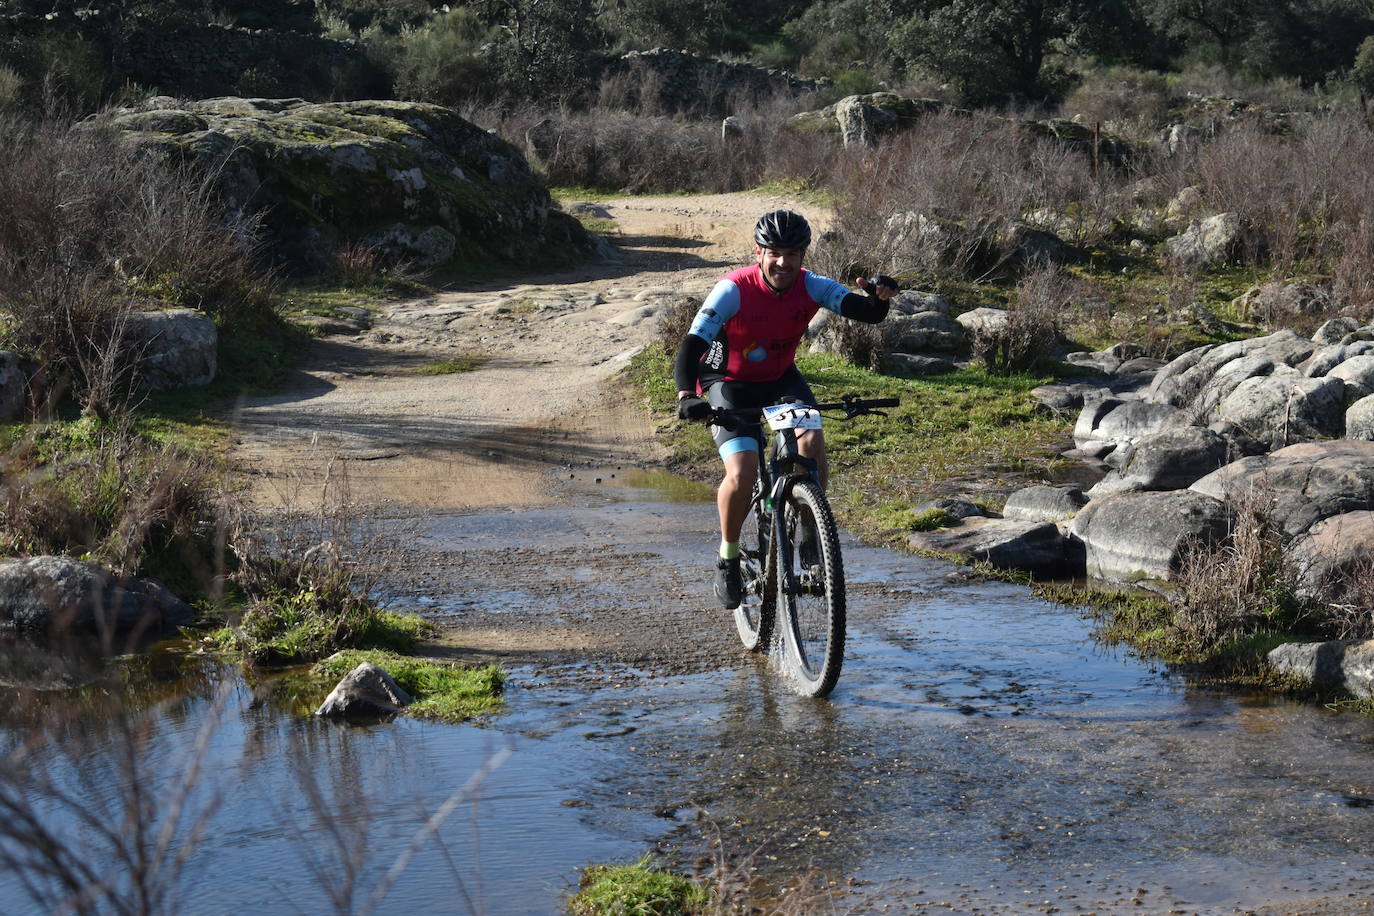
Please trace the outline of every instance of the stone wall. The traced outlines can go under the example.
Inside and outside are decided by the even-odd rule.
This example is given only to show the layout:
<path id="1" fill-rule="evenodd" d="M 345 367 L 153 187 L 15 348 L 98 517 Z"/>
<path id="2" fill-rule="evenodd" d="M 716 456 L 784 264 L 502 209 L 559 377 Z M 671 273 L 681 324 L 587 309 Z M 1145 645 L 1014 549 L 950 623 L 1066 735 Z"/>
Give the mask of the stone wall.
<path id="1" fill-rule="evenodd" d="M 21 68 L 39 72 L 25 74 L 33 80 L 48 66 L 37 49 L 79 37 L 100 60 L 108 87 L 133 83 L 171 97 L 194 98 L 239 95 L 271 97 L 285 95 L 314 99 L 387 95 L 387 77 L 369 61 L 356 42 L 335 40 L 303 32 L 247 28 L 206 23 L 155 22 L 136 17 L 122 17 L 110 11 L 95 10 L 45 16 L 18 15 L 0 16 L 0 49 Z"/>
<path id="2" fill-rule="evenodd" d="M 821 83 L 803 79 L 783 70 L 763 68 L 749 64 L 696 56 L 683 51 L 657 48 L 649 51 L 632 52 L 605 63 L 602 70 L 602 80 L 624 80 L 626 100 L 665 113 L 681 112 L 722 116 L 729 115 L 737 104 L 760 101 L 776 95 L 801 95 L 821 88 Z"/>

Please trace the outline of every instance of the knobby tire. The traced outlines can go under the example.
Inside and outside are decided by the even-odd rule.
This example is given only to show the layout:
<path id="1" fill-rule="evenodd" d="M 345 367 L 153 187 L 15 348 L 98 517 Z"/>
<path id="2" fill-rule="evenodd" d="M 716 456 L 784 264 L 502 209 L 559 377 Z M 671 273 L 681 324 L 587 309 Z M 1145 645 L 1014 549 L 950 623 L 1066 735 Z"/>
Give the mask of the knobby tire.
<path id="1" fill-rule="evenodd" d="M 777 608 L 786 629 L 784 664 L 798 692 L 806 696 L 823 697 L 833 689 L 839 677 L 844 652 L 846 613 L 844 574 L 837 527 L 832 512 L 820 487 L 810 480 L 793 484 L 786 499 L 784 520 L 785 532 L 778 545 Z M 809 569 L 802 569 L 799 553 L 802 532 L 808 525 L 814 531 L 817 550 L 816 563 Z"/>
<path id="2" fill-rule="evenodd" d="M 775 620 L 776 588 L 776 563 L 771 556 L 772 514 L 765 511 L 759 482 L 756 480 L 752 503 L 741 533 L 741 569 L 743 581 L 743 599 L 734 613 L 738 633 L 745 648 L 752 652 L 766 652 L 771 642 Z"/>

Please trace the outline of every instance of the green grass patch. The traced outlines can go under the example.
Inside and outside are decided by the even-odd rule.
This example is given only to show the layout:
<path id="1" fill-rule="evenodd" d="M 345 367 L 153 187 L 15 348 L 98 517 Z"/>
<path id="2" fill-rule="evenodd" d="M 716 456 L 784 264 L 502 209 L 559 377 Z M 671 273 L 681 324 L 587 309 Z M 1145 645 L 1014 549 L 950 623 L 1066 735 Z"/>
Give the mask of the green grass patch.
<path id="1" fill-rule="evenodd" d="M 653 868 L 649 857 L 645 856 L 631 865 L 607 866 L 590 866 L 583 871 L 579 892 L 569 900 L 569 909 L 579 916 L 689 916 L 705 912 L 710 900 L 706 890 L 684 877 Z"/>
<path id="2" fill-rule="evenodd" d="M 472 355 L 461 355 L 427 363 L 409 370 L 409 374 L 420 376 L 433 376 L 457 374 L 476 370 L 485 364 L 489 358 L 484 356 Z"/>
<path id="3" fill-rule="evenodd" d="M 293 590 L 272 589 L 248 604 L 237 627 L 224 627 L 211 634 L 220 649 L 257 663 L 282 665 L 313 661 L 344 649 L 366 649 L 407 652 L 433 633 L 433 625 L 422 618 L 381 609 L 366 598 L 352 594 L 346 583 L 325 581 Z"/>
<path id="4" fill-rule="evenodd" d="M 503 705 L 502 690 L 505 675 L 498 666 L 490 665 L 473 667 L 444 664 L 384 651 L 349 650 L 340 652 L 317 663 L 312 669 L 312 674 L 330 678 L 342 677 L 361 663 L 369 662 L 386 671 L 411 695 L 415 702 L 403 710 L 402 715 L 447 722 L 460 722 L 498 710 Z"/>
<path id="5" fill-rule="evenodd" d="M 936 498 L 976 489 L 985 500 L 1047 476 L 1072 428 L 1066 421 L 1038 413 L 1029 392 L 1050 378 L 1031 375 L 993 376 L 978 367 L 919 378 L 898 378 L 855 367 L 832 355 L 802 354 L 797 362 L 819 400 L 837 400 L 841 394 L 858 393 L 866 397 L 899 397 L 902 403 L 885 417 L 867 416 L 848 422 L 827 422 L 826 433 L 831 471 L 831 501 L 845 524 L 867 537 L 890 538 L 894 530 L 917 530 L 911 524 L 933 524 L 934 516 L 917 520 L 909 507 Z M 654 344 L 635 357 L 627 371 L 653 411 L 661 416 L 660 437 L 672 450 L 674 466 L 707 480 L 719 475 L 717 453 L 704 427 L 676 420 L 671 358 L 665 347 Z"/>
<path id="6" fill-rule="evenodd" d="M 207 385 L 150 394 L 139 406 L 134 415 L 135 426 L 138 431 L 158 441 L 175 443 L 193 449 L 220 449 L 227 446 L 233 425 L 223 407 L 239 396 L 268 392 L 278 386 L 289 368 L 295 364 L 309 342 L 309 335 L 296 326 L 278 318 L 262 319 L 253 325 L 222 330 L 218 347 L 218 369 L 215 379 Z"/>

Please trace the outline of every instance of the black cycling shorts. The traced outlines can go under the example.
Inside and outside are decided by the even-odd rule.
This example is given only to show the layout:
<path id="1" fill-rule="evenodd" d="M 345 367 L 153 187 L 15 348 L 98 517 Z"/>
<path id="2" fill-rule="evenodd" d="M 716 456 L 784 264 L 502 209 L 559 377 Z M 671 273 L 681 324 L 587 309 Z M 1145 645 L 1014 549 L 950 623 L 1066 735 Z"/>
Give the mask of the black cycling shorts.
<path id="1" fill-rule="evenodd" d="M 709 385 L 705 392 L 708 401 L 713 407 L 740 408 L 771 406 L 784 399 L 796 399 L 813 406 L 817 401 L 809 386 L 794 365 L 777 380 L 770 382 L 717 381 Z M 763 434 L 761 423 L 741 423 L 735 430 L 712 425 L 711 431 L 721 458 L 740 451 L 751 450 L 760 453 Z"/>

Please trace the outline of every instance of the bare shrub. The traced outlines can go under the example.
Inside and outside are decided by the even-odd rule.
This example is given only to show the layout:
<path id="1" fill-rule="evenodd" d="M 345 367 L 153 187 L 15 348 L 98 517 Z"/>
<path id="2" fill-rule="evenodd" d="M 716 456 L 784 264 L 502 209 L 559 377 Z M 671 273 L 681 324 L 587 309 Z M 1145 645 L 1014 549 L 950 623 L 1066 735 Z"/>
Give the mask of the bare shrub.
<path id="1" fill-rule="evenodd" d="M 673 299 L 661 313 L 658 326 L 659 338 L 663 345 L 674 352 L 690 328 L 693 320 L 701 305 L 701 300 L 690 296 L 680 296 Z"/>
<path id="2" fill-rule="evenodd" d="M 879 369 L 888 351 L 882 327 L 861 322 L 837 319 L 827 321 L 825 332 L 832 352 L 854 365 L 875 370 Z"/>
<path id="3" fill-rule="evenodd" d="M 38 428 L 0 454 L 0 477 L 6 482 L 0 493 L 0 550 L 7 554 L 88 556 L 121 574 L 136 575 L 151 571 L 179 586 L 178 578 L 193 577 L 197 593 L 212 590 L 216 577 L 210 561 L 222 513 L 222 480 L 210 461 L 170 445 L 151 443 L 122 426 L 104 427 L 90 420 L 67 427 Z"/>
<path id="4" fill-rule="evenodd" d="M 77 124 L 59 118 L 32 125 L 11 117 L 0 125 L 0 198 L 6 202 L 7 218 L 0 221 L 0 299 L 6 314 L 0 333 L 0 345 L 17 351 L 36 362 L 40 403 L 51 404 L 69 390 L 87 412 L 108 417 L 131 394 L 138 354 L 120 345 L 125 319 L 141 297 L 201 308 L 226 324 L 245 313 L 260 313 L 272 308 L 268 279 L 252 265 L 253 225 L 243 223 L 227 228 L 218 216 L 209 178 L 196 178 L 140 154 L 99 122 Z"/>
<path id="5" fill-rule="evenodd" d="M 843 268 L 899 274 L 934 273 L 975 280 L 1010 267 L 1011 254 L 1002 244 L 1006 231 L 1019 222 L 1029 222 L 1078 244 L 1093 244 L 1111 234 L 1119 210 L 1127 204 L 1126 175 L 1103 169 L 1095 179 L 1088 158 L 1053 140 L 1036 137 L 1012 122 L 946 113 L 926 118 L 909 131 L 888 141 L 874 153 L 847 156 L 836 165 L 831 184 L 837 196 L 836 246 L 829 269 Z"/>
<path id="6" fill-rule="evenodd" d="M 231 625 L 224 641 L 253 661 L 271 663 L 316 660 L 342 647 L 368 647 L 407 651 L 425 629 L 410 619 L 402 620 L 384 609 L 382 582 L 403 558 L 400 535 L 380 522 L 358 515 L 354 510 L 346 467 L 338 459 L 321 455 L 317 463 L 324 468 L 320 481 L 296 480 L 294 491 L 285 495 L 286 509 L 270 513 L 239 511 L 229 522 L 226 542 L 233 559 L 231 579 L 243 594 L 246 606 Z"/>
<path id="7" fill-rule="evenodd" d="M 1064 101 L 1062 109 L 1065 116 L 1078 117 L 1088 124 L 1100 123 L 1111 132 L 1129 139 L 1138 140 L 1152 139 L 1152 134 L 1163 125 L 1168 114 L 1169 92 L 1167 81 L 1163 74 L 1121 66 L 1090 72 L 1083 81 Z"/>
<path id="8" fill-rule="evenodd" d="M 1301 569 L 1288 552 L 1283 534 L 1273 515 L 1273 494 L 1258 488 L 1231 500 L 1233 515 L 1229 536 L 1217 544 L 1198 543 L 1188 551 L 1176 577 L 1177 593 L 1174 622 L 1185 642 L 1202 651 L 1212 651 L 1246 637 L 1278 630 L 1290 630 L 1309 620 L 1314 608 L 1300 596 Z"/>
<path id="9" fill-rule="evenodd" d="M 1332 267 L 1332 299 L 1349 314 L 1367 317 L 1374 316 L 1374 212 L 1359 218 L 1357 222 L 1340 224 L 1333 230 L 1344 240 Z"/>
<path id="10" fill-rule="evenodd" d="M 223 690 L 184 759 L 167 759 L 153 749 L 158 736 L 141 715 L 124 703 L 117 683 L 106 691 L 117 698 L 97 724 L 58 722 L 52 715 L 42 718 L 24 745 L 0 761 L 0 865 L 15 876 L 31 902 L 43 912 L 87 914 L 155 914 L 180 912 L 186 904 L 181 878 L 187 862 L 197 849 L 223 796 L 208 778 L 206 759 L 212 736 L 231 692 Z"/>
<path id="11" fill-rule="evenodd" d="M 1253 124 L 1236 126 L 1198 151 L 1193 168 L 1210 211 L 1239 213 L 1250 230 L 1245 253 L 1250 264 L 1268 263 L 1280 277 L 1305 264 L 1340 264 L 1347 279 L 1360 270 L 1374 268 L 1367 258 L 1367 240 L 1359 234 L 1361 222 L 1370 219 L 1374 179 L 1363 165 L 1374 157 L 1374 130 L 1357 118 L 1345 114 L 1305 119 L 1294 136 L 1280 136 Z"/>
<path id="12" fill-rule="evenodd" d="M 1040 266 L 1032 269 L 1023 276 L 1009 305 L 1004 322 L 988 324 L 974 332 L 972 344 L 973 356 L 985 366 L 990 373 L 1005 374 L 1030 370 L 1050 359 L 1060 331 L 1059 324 L 1073 300 L 1073 285 L 1057 267 Z"/>
<path id="13" fill-rule="evenodd" d="M 1334 582 L 1324 584 L 1332 594 L 1339 596 L 1338 600 L 1325 602 L 1320 611 L 1323 635 L 1335 639 L 1374 639 L 1374 560 L 1367 560 L 1352 565 L 1341 572 Z"/>

